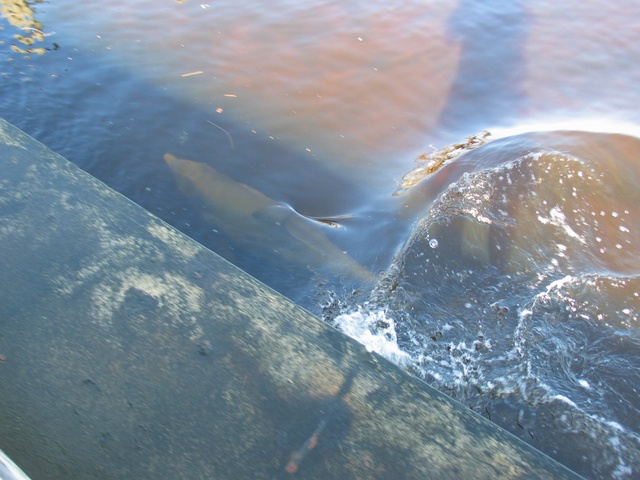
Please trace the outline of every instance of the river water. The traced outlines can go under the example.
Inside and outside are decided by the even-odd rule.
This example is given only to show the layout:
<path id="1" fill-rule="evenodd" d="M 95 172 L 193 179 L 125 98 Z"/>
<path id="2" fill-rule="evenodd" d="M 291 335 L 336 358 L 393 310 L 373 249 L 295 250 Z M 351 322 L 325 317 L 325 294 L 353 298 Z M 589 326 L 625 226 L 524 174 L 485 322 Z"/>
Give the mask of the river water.
<path id="1" fill-rule="evenodd" d="M 108 2 L 56 0 L 33 5 L 39 25 L 30 25 L 28 34 L 41 31 L 32 47 L 12 37 L 18 30 L 7 22 L 13 14 L 4 0 L 0 73 L 0 115 L 161 218 L 305 307 L 587 478 L 637 478 L 640 474 L 640 280 L 640 40 L 640 5 L 635 1 L 464 0 L 380 2 L 353 2 L 275 0 L 267 7 L 258 2 L 145 0 Z M 261 208 L 233 193 L 220 208 L 202 191 L 176 177 L 162 157 L 167 153 L 216 169 L 233 192 L 249 191 Z M 11 47 L 47 48 L 44 55 L 16 53 Z M 292 211 L 324 221 L 303 220 Z M 373 274 L 364 280 L 360 268 Z"/>

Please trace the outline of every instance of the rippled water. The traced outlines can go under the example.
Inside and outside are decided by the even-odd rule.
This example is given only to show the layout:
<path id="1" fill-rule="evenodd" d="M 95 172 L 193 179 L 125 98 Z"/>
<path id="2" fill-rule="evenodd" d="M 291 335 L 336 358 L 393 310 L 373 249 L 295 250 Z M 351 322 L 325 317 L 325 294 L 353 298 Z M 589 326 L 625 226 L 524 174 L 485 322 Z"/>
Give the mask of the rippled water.
<path id="1" fill-rule="evenodd" d="M 376 349 L 368 337 L 386 340 L 382 353 L 397 355 L 392 346 L 410 355 L 399 360 L 426 380 L 581 473 L 598 477 L 630 477 L 640 462 L 638 386 L 640 382 L 640 297 L 639 222 L 640 140 L 632 136 L 555 132 L 546 134 L 527 134 L 495 141 L 461 156 L 413 188 L 426 189 L 442 175 L 456 178 L 430 206 L 367 305 L 354 314 L 344 314 L 335 322 L 344 331 L 373 317 L 377 320 L 357 336 Z"/>
<path id="2" fill-rule="evenodd" d="M 109 2 L 59 0 L 35 5 L 46 55 L 26 57 L 10 51 L 16 29 L 4 22 L 0 84 L 0 115 L 192 237 L 325 318 L 583 475 L 593 478 L 635 478 L 640 470 L 638 377 L 639 165 L 640 6 L 634 1 L 504 1 L 302 2 L 279 0 L 266 5 L 256 2 Z M 230 202 L 244 218 L 221 220 L 206 196 L 179 182 L 162 157 L 167 153 L 201 163 L 267 196 L 278 208 L 247 211 Z M 317 232 L 381 279 L 370 283 L 329 268 L 304 249 L 319 245 Z M 433 165 L 428 177 L 398 194 L 398 185 L 419 154 L 447 160 Z M 484 130 L 494 132 L 488 143 L 456 157 L 437 157 L 437 151 Z M 305 216 L 332 219 L 334 228 L 322 223 L 285 225 L 292 209 Z M 284 228 L 263 236 L 259 221 L 282 223 Z M 238 234 L 238 225 L 253 225 L 251 235 Z"/>

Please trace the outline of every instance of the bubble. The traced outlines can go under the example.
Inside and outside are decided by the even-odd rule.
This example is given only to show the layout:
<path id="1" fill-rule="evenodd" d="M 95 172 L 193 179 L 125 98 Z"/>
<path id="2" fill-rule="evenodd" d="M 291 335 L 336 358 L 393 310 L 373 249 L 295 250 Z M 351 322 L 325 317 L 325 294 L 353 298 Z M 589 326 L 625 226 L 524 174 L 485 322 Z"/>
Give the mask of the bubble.
<path id="1" fill-rule="evenodd" d="M 429 240 L 429 246 L 433 249 L 437 248 L 438 246 L 438 241 L 434 238 Z"/>

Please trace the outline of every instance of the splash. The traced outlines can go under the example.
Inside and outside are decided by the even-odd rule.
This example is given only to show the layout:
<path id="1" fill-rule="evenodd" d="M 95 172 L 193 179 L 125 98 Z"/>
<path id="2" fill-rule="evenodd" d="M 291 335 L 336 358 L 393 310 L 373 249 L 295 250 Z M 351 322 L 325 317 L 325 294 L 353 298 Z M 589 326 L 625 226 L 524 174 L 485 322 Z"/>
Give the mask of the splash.
<path id="1" fill-rule="evenodd" d="M 640 470 L 640 404 L 637 399 L 640 365 L 640 266 L 639 217 L 637 188 L 640 172 L 637 162 L 640 139 L 618 135 L 598 135 L 579 132 L 534 133 L 493 142 L 458 155 L 407 194 L 443 187 L 433 200 L 429 199 L 412 232 L 390 268 L 362 308 L 336 319 L 336 325 L 344 332 L 410 370 L 432 385 L 584 476 L 615 479 L 636 478 Z M 400 362 L 392 356 L 401 351 Z"/>
<path id="2" fill-rule="evenodd" d="M 379 310 L 368 312 L 362 309 L 348 313 L 342 314 L 335 318 L 333 322 L 335 327 L 347 335 L 361 343 L 371 352 L 375 352 L 399 366 L 408 366 L 410 359 L 410 355 L 400 349 L 395 328 L 395 322 L 393 318 L 387 316 L 387 313 L 383 310 Z"/>

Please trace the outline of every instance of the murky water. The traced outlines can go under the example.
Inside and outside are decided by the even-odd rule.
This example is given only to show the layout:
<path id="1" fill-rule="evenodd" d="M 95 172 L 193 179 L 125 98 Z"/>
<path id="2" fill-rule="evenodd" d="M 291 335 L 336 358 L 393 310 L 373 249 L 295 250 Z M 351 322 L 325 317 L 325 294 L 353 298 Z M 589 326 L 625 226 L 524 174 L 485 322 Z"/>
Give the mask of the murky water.
<path id="1" fill-rule="evenodd" d="M 300 2 L 283 0 L 269 3 L 143 1 L 73 2 L 61 0 L 34 5 L 42 34 L 35 45 L 51 50 L 28 58 L 10 51 L 16 29 L 5 22 L 0 70 L 0 115 L 160 217 L 306 307 L 334 320 L 354 335 L 374 343 L 417 374 L 588 478 L 633 478 L 639 474 L 638 325 L 638 263 L 640 104 L 640 6 L 634 1 L 508 1 Z M 167 153 L 197 162 L 222 175 L 227 186 L 245 184 L 260 195 L 236 195 L 218 210 L 205 189 L 176 177 L 162 157 Z M 434 167 L 428 177 L 397 196 L 398 185 L 419 154 L 429 154 L 486 129 L 496 133 L 487 144 Z M 382 279 L 364 281 L 355 268 L 331 268 L 341 261 L 338 252 Z"/>

